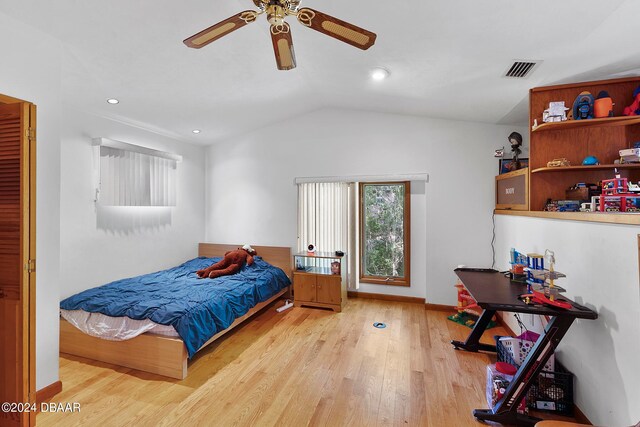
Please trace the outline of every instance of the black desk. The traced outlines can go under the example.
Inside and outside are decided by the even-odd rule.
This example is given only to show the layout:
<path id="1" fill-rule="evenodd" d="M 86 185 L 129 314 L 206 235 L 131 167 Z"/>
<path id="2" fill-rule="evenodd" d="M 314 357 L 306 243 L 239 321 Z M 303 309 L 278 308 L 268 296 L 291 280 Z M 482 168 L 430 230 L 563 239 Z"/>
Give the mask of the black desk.
<path id="1" fill-rule="evenodd" d="M 451 341 L 456 349 L 474 352 L 481 351 L 496 351 L 496 347 L 478 342 L 490 321 L 497 311 L 545 315 L 550 316 L 550 321 L 514 377 L 504 396 L 495 406 L 493 410 L 474 410 L 473 414 L 477 419 L 509 424 L 533 426 L 539 419 L 517 413 L 517 407 L 544 366 L 576 318 L 597 319 L 597 313 L 563 297 L 557 299 L 572 303 L 572 308 L 567 310 L 538 305 L 528 305 L 517 298 L 526 292 L 526 285 L 512 281 L 499 272 L 488 272 L 468 271 L 456 268 L 455 272 L 483 312 L 465 342 Z"/>

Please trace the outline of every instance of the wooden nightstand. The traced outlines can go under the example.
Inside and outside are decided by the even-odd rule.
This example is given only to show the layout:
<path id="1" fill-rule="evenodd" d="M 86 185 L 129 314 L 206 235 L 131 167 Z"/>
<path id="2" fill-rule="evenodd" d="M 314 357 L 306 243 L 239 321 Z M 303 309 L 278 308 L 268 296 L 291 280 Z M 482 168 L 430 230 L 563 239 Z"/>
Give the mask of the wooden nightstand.
<path id="1" fill-rule="evenodd" d="M 294 271 L 293 275 L 294 295 L 294 305 L 329 308 L 337 312 L 341 312 L 347 298 L 346 279 L 346 256 L 338 257 L 330 253 L 318 253 L 309 256 L 306 252 L 294 255 Z"/>

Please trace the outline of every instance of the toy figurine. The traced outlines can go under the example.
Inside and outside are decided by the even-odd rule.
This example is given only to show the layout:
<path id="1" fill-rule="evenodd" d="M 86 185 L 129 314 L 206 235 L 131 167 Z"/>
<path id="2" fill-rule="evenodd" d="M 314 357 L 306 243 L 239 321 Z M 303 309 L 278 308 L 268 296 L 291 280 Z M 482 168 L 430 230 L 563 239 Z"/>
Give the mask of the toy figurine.
<path id="1" fill-rule="evenodd" d="M 565 107 L 565 101 L 559 101 L 557 102 L 550 102 L 548 109 L 543 111 L 543 122 L 547 123 L 552 122 L 557 122 L 566 121 L 567 117 L 566 112 L 570 109 Z"/>
<path id="2" fill-rule="evenodd" d="M 573 105 L 573 116 L 574 120 L 593 119 L 594 115 L 594 99 L 593 95 L 589 92 L 586 91 L 579 94 L 575 101 Z"/>
<path id="3" fill-rule="evenodd" d="M 613 117 L 613 108 L 614 104 L 608 92 L 604 91 L 600 91 L 594 103 L 594 114 L 596 118 L 600 118 Z"/>
<path id="4" fill-rule="evenodd" d="M 633 96 L 634 102 L 629 106 L 624 108 L 623 114 L 626 116 L 633 116 L 640 115 L 640 86 L 634 91 Z"/>
<path id="5" fill-rule="evenodd" d="M 522 135 L 517 132 L 513 132 L 509 135 L 508 139 L 510 143 L 513 154 L 512 161 L 512 165 L 511 170 L 517 170 L 521 168 L 521 165 L 519 160 L 519 156 L 521 153 L 521 148 L 523 140 Z"/>

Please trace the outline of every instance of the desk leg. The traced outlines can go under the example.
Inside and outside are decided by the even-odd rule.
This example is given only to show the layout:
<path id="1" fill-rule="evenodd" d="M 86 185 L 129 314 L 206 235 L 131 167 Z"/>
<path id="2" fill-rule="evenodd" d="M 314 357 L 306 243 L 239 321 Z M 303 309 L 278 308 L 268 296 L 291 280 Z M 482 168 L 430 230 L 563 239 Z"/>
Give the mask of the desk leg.
<path id="1" fill-rule="evenodd" d="M 474 410 L 473 415 L 480 420 L 494 421 L 506 424 L 513 424 L 527 426 L 533 426 L 540 419 L 517 414 L 517 407 L 525 396 L 533 382 L 536 381 L 546 362 L 553 353 L 575 319 L 570 316 L 556 316 L 551 320 L 517 372 L 502 398 L 496 405 L 493 410 Z"/>
<path id="2" fill-rule="evenodd" d="M 460 341 L 453 340 L 451 343 L 455 349 L 460 349 L 471 352 L 477 352 L 481 350 L 483 351 L 496 352 L 496 346 L 480 343 L 479 341 L 491 320 L 495 314 L 495 310 L 489 310 L 485 309 L 468 337 L 464 343 Z"/>

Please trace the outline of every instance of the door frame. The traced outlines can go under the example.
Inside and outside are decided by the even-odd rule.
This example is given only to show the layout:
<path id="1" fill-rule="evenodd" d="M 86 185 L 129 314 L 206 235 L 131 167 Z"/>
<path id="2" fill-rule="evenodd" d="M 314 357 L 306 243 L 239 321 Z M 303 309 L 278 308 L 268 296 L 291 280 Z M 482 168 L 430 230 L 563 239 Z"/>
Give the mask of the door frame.
<path id="1" fill-rule="evenodd" d="M 22 190 L 23 194 L 26 199 L 21 201 L 26 207 L 22 219 L 23 224 L 21 237 L 23 269 L 22 292 L 23 327 L 22 346 L 22 367 L 23 401 L 19 403 L 37 404 L 36 399 L 36 276 L 36 137 L 36 107 L 33 103 L 5 95 L 0 94 L 0 104 L 10 104 L 21 103 L 23 110 L 22 115 L 29 119 L 23 121 L 23 144 L 27 149 L 24 153 L 22 161 L 22 167 L 28 170 L 28 180 Z M 23 425 L 35 427 L 36 413 L 26 412 L 21 419 Z"/>

